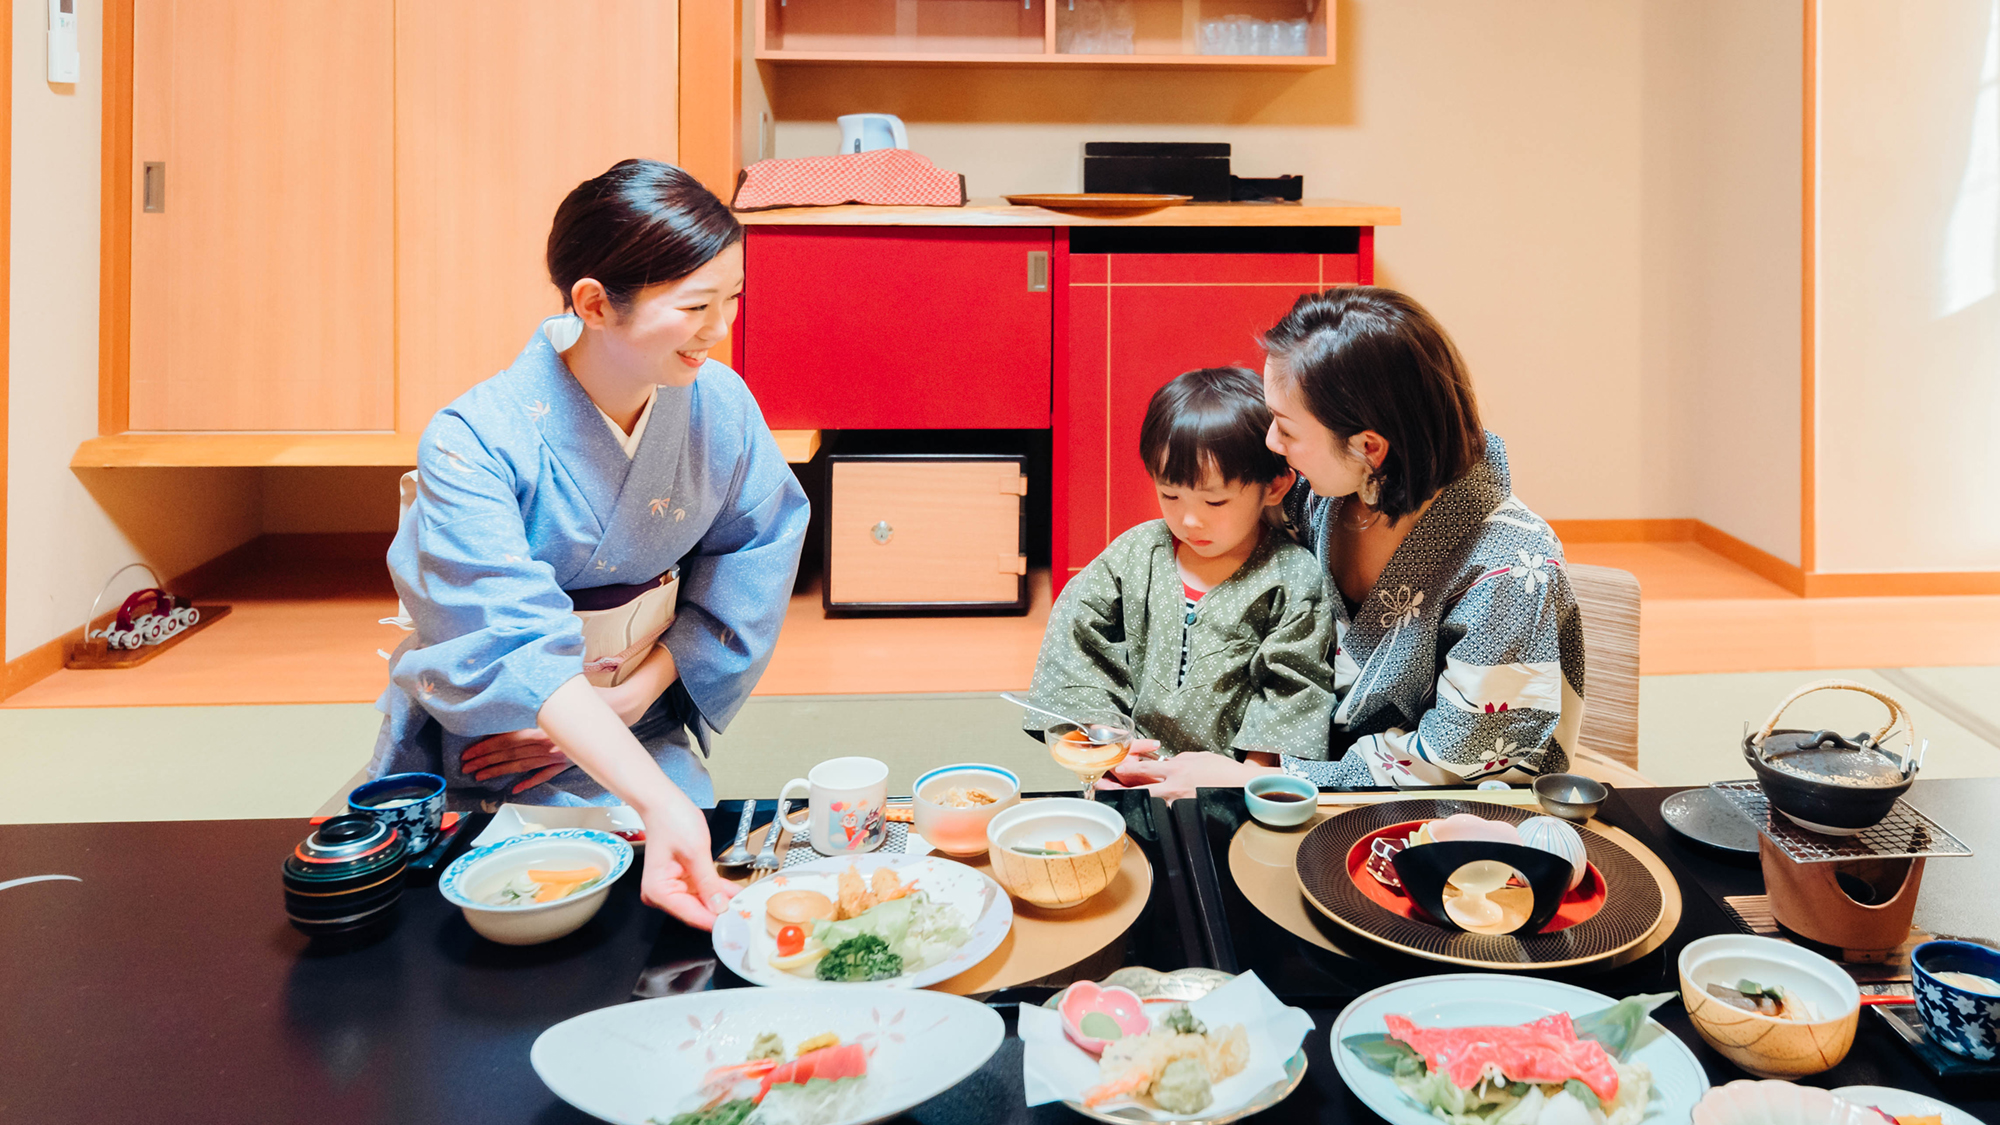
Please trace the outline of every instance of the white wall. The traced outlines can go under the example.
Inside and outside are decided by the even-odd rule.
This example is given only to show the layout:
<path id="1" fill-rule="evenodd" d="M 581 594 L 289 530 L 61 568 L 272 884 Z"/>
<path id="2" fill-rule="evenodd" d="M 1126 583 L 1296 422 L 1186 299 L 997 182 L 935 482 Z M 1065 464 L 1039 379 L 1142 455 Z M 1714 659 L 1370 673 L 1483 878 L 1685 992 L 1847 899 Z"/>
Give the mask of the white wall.
<path id="1" fill-rule="evenodd" d="M 115 568 L 143 558 L 169 578 L 257 533 L 259 479 L 249 470 L 72 472 L 67 465 L 79 442 L 97 434 L 98 285 L 102 7 L 98 0 L 79 0 L 82 82 L 54 86 L 45 80 L 47 0 L 14 0 L 12 232 L 9 362 L 6 658 L 12 659 L 80 625 L 91 601 Z"/>
<path id="2" fill-rule="evenodd" d="M 1641 3 L 1637 0 L 1522 0 L 1506 4 L 1468 4 L 1447 0 L 1345 0 L 1337 5 L 1339 65 L 1307 73 L 784 67 L 771 70 L 780 157 L 830 153 L 837 137 L 833 116 L 854 111 L 896 112 L 909 122 L 911 146 L 946 168 L 965 173 L 973 196 L 1081 188 L 1081 144 L 1088 140 L 1224 140 L 1234 145 L 1234 168 L 1243 175 L 1304 174 L 1308 195 L 1400 205 L 1404 225 L 1378 231 L 1378 281 L 1408 290 L 1437 314 L 1468 357 L 1488 424 L 1510 442 L 1519 495 L 1547 517 L 1565 518 L 1676 517 L 1689 514 L 1678 496 L 1649 486 L 1644 455 L 1672 438 L 1643 414 L 1641 357 L 1642 287 Z"/>
<path id="3" fill-rule="evenodd" d="M 1642 324 L 1644 426 L 1669 436 L 1644 445 L 1648 502 L 1710 524 L 1796 565 L 1800 562 L 1801 225 L 1802 207 L 1803 18 L 1797 0 L 1648 0 L 1645 6 L 1643 104 L 1639 127 L 1644 143 Z"/>
<path id="4" fill-rule="evenodd" d="M 2000 570 L 2000 299 L 1994 294 L 2000 241 L 2000 0 L 1959 0 L 1953 3 L 1883 4 L 1870 0 L 1822 0 L 1820 22 L 1818 317 L 1818 570 L 1837 572 Z"/>

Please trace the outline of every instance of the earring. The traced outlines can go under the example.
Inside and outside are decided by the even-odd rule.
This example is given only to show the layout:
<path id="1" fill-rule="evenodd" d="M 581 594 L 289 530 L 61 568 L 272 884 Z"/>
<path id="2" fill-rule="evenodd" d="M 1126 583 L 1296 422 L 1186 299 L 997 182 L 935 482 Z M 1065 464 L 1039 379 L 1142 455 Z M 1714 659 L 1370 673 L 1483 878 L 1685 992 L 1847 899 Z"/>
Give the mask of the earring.
<path id="1" fill-rule="evenodd" d="M 1359 499 L 1373 509 L 1380 503 L 1383 477 L 1379 470 L 1372 471 L 1364 478 L 1357 492 Z"/>

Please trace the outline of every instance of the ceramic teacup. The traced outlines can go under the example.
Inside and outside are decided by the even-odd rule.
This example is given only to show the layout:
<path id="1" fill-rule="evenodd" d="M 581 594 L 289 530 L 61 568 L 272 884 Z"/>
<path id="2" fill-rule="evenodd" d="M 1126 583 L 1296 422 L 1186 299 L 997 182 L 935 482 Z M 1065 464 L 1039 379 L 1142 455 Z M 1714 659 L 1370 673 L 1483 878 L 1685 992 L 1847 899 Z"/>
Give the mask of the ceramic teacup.
<path id="1" fill-rule="evenodd" d="M 800 822 L 787 815 L 786 828 L 796 834 L 805 833 L 814 849 L 827 856 L 855 855 L 876 850 L 886 838 L 884 811 L 887 793 L 887 765 L 879 760 L 863 757 L 844 757 L 825 760 L 810 770 L 807 777 L 790 780 L 780 791 L 780 804 L 791 798 L 795 790 L 804 789 L 809 805 L 806 821 Z"/>
<path id="2" fill-rule="evenodd" d="M 412 859 L 428 850 L 440 832 L 445 808 L 446 781 L 443 777 L 431 773 L 414 772 L 388 775 L 357 787 L 348 796 L 350 813 L 372 817 L 399 829 L 405 837 L 408 854 Z"/>
<path id="3" fill-rule="evenodd" d="M 1273 827 L 1293 827 L 1311 820 L 1317 809 L 1318 789 L 1312 783 L 1300 778 L 1279 774 L 1255 778 L 1244 787 L 1245 801 L 1252 816 L 1260 822 Z"/>
<path id="4" fill-rule="evenodd" d="M 1911 953 L 1918 1013 L 1932 1040 L 1950 1051 L 1975 1060 L 1992 1061 L 2000 1054 L 2000 996 L 1969 986 L 1968 977 L 2000 982 L 2000 951 L 1967 941 L 1935 940 L 1919 944 Z"/>

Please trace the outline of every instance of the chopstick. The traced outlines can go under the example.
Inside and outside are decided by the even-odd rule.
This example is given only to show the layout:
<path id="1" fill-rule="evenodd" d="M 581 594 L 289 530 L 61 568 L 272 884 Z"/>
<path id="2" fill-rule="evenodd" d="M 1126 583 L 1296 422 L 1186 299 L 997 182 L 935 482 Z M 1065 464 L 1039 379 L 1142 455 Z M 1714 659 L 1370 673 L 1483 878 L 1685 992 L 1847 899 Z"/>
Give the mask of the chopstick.
<path id="1" fill-rule="evenodd" d="M 1531 789 L 1486 790 L 1470 789 L 1426 789 L 1419 790 L 1386 792 L 1321 792 L 1317 803 L 1321 806 L 1359 806 L 1418 798 L 1474 800 L 1505 805 L 1532 806 L 1539 802 Z"/>
<path id="2" fill-rule="evenodd" d="M 1862 1007 L 1879 1006 L 1890 1006 L 1912 1004 L 1916 1002 L 1914 995 L 1870 994 L 1864 995 L 1859 999 Z"/>

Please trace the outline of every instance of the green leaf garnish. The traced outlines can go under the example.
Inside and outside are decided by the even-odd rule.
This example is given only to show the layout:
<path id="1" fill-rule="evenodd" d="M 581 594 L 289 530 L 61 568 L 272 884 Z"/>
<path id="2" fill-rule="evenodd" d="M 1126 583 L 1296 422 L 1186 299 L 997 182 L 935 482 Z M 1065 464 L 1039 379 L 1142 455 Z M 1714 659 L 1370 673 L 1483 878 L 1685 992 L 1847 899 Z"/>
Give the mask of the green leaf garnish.
<path id="1" fill-rule="evenodd" d="M 1370 1033 L 1345 1037 L 1341 1046 L 1351 1051 L 1366 1065 L 1372 1069 L 1392 1076 L 1411 1076 L 1423 1074 L 1427 1068 L 1421 1056 L 1406 1043 L 1382 1033 Z"/>

